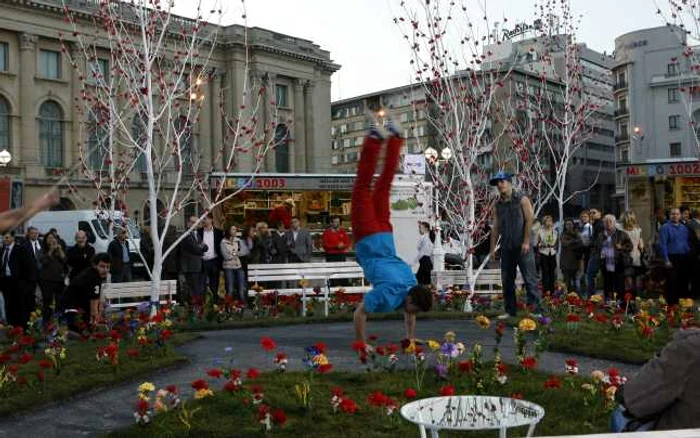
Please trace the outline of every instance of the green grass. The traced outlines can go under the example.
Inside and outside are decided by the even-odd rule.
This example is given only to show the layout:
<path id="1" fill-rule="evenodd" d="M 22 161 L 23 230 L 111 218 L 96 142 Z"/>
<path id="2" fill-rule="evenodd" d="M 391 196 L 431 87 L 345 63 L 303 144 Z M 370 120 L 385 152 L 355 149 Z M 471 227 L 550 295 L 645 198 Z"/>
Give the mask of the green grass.
<path id="1" fill-rule="evenodd" d="M 18 375 L 26 377 L 29 383 L 22 388 L 11 387 L 9 393 L 0 397 L 0 416 L 12 414 L 67 399 L 77 394 L 110 386 L 158 371 L 187 363 L 189 359 L 173 350 L 164 355 L 157 355 L 152 358 L 143 357 L 135 358 L 126 357 L 125 348 L 120 351 L 120 364 L 116 372 L 112 366 L 96 361 L 96 347 L 105 343 L 71 341 L 66 347 L 66 358 L 63 362 L 61 373 L 56 375 L 52 369 L 46 370 L 46 382 L 40 383 L 35 376 L 39 368 L 36 361 L 23 365 Z M 170 344 L 179 345 L 200 337 L 195 334 L 176 334 Z M 43 354 L 39 351 L 35 358 L 44 359 Z"/>
<path id="2" fill-rule="evenodd" d="M 266 374 L 253 384 L 259 384 L 264 390 L 264 402 L 274 409 L 282 408 L 289 419 L 283 428 L 274 427 L 270 436 L 289 437 L 313 436 L 341 438 L 418 436 L 418 427 L 406 421 L 397 412 L 392 420 L 381 410 L 368 404 L 367 397 L 372 391 L 379 390 L 396 399 L 399 405 L 406 403 L 403 393 L 414 381 L 412 372 L 405 371 L 393 373 L 332 373 L 315 377 L 312 386 L 312 409 L 308 412 L 300 405 L 294 392 L 294 385 L 304 380 L 307 376 L 299 373 L 279 374 Z M 606 432 L 608 428 L 608 415 L 603 408 L 600 400 L 586 404 L 580 386 L 585 380 L 572 378 L 571 385 L 565 381 L 561 389 L 544 389 L 543 383 L 550 376 L 537 372 L 527 375 L 512 370 L 508 383 L 498 386 L 490 394 L 508 396 L 515 392 L 522 393 L 525 399 L 539 404 L 545 408 L 545 417 L 534 432 L 538 435 L 562 435 Z M 169 437 L 251 437 L 264 435 L 256 420 L 256 407 L 242 403 L 243 396 L 217 392 L 214 396 L 200 401 L 187 401 L 187 410 L 199 409 L 194 415 L 189 431 L 174 412 L 156 415 L 150 425 L 129 427 L 109 434 L 112 438 Z M 360 406 L 355 416 L 339 412 L 334 414 L 329 403 L 330 388 L 338 386 Z M 442 383 L 435 381 L 430 371 L 426 377 L 423 390 L 418 394 L 418 398 L 436 396 Z M 454 383 L 458 394 L 474 393 L 465 383 Z M 497 430 L 467 435 L 477 437 L 497 437 Z M 524 436 L 526 429 L 509 430 L 509 436 Z M 446 432 L 440 432 L 441 437 L 457 437 L 466 435 Z M 466 382 L 462 376 L 452 382 Z"/>
<path id="3" fill-rule="evenodd" d="M 327 317 L 319 316 L 306 317 L 281 315 L 277 318 L 267 317 L 255 319 L 247 316 L 241 319 L 230 320 L 222 322 L 202 320 L 197 320 L 193 322 L 179 322 L 174 325 L 176 332 L 194 332 L 262 327 L 275 327 L 293 325 L 335 323 L 353 321 L 353 313 L 341 313 L 339 314 L 332 314 Z M 478 313 L 467 313 L 459 311 L 432 311 L 418 314 L 418 319 L 425 320 L 473 320 Z M 367 317 L 371 321 L 403 320 L 404 316 L 403 312 L 392 312 L 394 313 L 371 314 Z M 480 313 L 489 316 L 496 315 L 501 312 L 492 311 Z"/>
<path id="4" fill-rule="evenodd" d="M 657 330 L 652 340 L 641 340 L 632 324 L 627 322 L 619 331 L 614 330 L 609 324 L 602 324 L 594 322 L 582 322 L 577 330 L 571 331 L 567 329 L 566 323 L 560 322 L 553 323 L 554 333 L 547 336 L 547 350 L 578 354 L 590 357 L 634 364 L 644 364 L 663 348 L 671 339 L 673 332 L 666 328 Z"/>

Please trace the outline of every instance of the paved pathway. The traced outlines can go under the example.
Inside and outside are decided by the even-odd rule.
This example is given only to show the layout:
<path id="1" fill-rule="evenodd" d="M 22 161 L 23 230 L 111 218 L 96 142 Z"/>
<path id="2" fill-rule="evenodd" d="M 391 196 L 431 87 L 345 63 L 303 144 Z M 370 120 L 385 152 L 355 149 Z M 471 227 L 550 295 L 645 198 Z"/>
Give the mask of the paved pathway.
<path id="1" fill-rule="evenodd" d="M 152 381 L 158 387 L 176 383 L 187 396 L 190 382 L 204 376 L 207 369 L 233 361 L 233 366 L 244 369 L 251 367 L 270 369 L 274 367 L 270 357 L 262 351 L 259 342 L 261 336 L 271 336 L 277 343 L 279 348 L 290 356 L 289 369 L 302 369 L 301 358 L 305 347 L 319 341 L 327 343 L 329 358 L 337 370 L 357 370 L 359 362 L 350 347 L 353 335 L 351 323 L 336 323 L 204 332 L 201 339 L 180 347 L 180 351 L 191 359 L 191 363 L 181 368 L 154 375 L 150 378 L 118 385 L 26 414 L 0 419 L 0 438 L 10 437 L 37 438 L 98 436 L 109 431 L 129 425 L 133 422 L 132 410 L 136 395 L 136 388 L 143 381 Z M 478 341 L 483 345 L 488 357 L 495 342 L 492 330 L 486 332 L 478 328 L 473 321 L 460 321 L 436 320 L 418 322 L 418 333 L 421 338 L 441 339 L 446 331 L 455 331 L 459 340 L 468 345 Z M 640 367 L 632 365 L 616 364 L 609 361 L 578 357 L 569 354 L 545 353 L 541 358 L 539 368 L 556 373 L 563 372 L 565 358 L 577 358 L 582 373 L 589 373 L 594 369 L 606 369 L 612 365 L 619 367 L 624 375 L 632 375 Z M 382 342 L 397 341 L 403 337 L 403 321 L 372 322 L 368 323 L 369 333 L 378 335 Z M 506 331 L 501 350 L 505 361 L 515 363 L 512 331 Z M 231 347 L 231 353 L 225 353 L 226 347 Z"/>

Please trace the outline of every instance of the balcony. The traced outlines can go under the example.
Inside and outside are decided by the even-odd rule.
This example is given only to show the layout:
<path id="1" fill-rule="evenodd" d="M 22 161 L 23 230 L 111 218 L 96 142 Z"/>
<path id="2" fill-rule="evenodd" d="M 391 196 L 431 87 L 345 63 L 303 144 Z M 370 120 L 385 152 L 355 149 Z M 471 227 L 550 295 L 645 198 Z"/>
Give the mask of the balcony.
<path id="1" fill-rule="evenodd" d="M 626 107 L 621 107 L 623 108 L 619 108 L 614 111 L 614 115 L 616 118 L 619 117 L 625 116 L 629 114 L 629 109 Z"/>
<path id="2" fill-rule="evenodd" d="M 630 141 L 630 137 L 628 133 L 623 133 L 623 134 L 616 136 L 615 137 L 615 142 L 617 143 L 626 142 Z"/>
<path id="3" fill-rule="evenodd" d="M 623 80 L 624 81 L 615 82 L 617 83 L 613 84 L 613 90 L 614 92 L 626 89 L 628 86 L 627 82 Z"/>

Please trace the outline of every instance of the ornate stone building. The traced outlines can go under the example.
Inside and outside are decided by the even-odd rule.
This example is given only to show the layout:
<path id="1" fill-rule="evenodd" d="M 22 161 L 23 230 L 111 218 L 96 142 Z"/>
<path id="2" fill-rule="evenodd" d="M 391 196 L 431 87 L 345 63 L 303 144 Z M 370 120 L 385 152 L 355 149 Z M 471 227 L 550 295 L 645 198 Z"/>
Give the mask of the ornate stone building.
<path id="1" fill-rule="evenodd" d="M 13 186 L 12 196 L 0 197 L 0 211 L 20 202 L 22 195 L 27 202 L 58 182 L 57 170 L 72 168 L 79 158 L 80 131 L 86 122 L 75 104 L 81 83 L 68 58 L 61 50 L 59 34 L 70 33 L 69 23 L 65 23 L 62 0 L 0 0 L 0 149 L 11 151 L 12 159 L 8 166 L 0 169 L 0 192 Z M 267 155 L 262 172 L 327 173 L 331 171 L 330 134 L 331 119 L 330 100 L 331 74 L 341 68 L 330 59 L 330 53 L 309 41 L 258 28 L 249 28 L 248 33 L 249 65 L 251 74 L 268 80 L 267 99 L 276 101 L 278 110 L 277 120 L 266 120 L 277 124 L 278 130 L 288 133 L 288 143 Z M 245 59 L 242 42 L 244 28 L 234 25 L 219 29 L 219 36 L 209 64 L 216 72 L 215 79 L 203 90 L 206 100 L 192 134 L 194 145 L 201 155 L 202 169 L 223 170 L 223 162 L 213 162 L 223 142 L 224 128 L 219 109 L 219 97 L 224 90 L 226 108 L 231 112 L 240 105 L 245 72 Z M 143 210 L 146 195 L 145 180 L 136 169 L 130 185 L 127 202 L 129 214 Z M 92 208 L 67 196 L 62 199 L 61 208 L 68 209 Z M 69 0 L 72 10 L 95 8 L 94 1 Z M 247 172 L 252 170 L 252 163 L 242 160 L 230 171 Z M 88 185 L 80 181 L 73 181 L 77 185 Z M 265 117 L 273 117 L 267 111 Z"/>

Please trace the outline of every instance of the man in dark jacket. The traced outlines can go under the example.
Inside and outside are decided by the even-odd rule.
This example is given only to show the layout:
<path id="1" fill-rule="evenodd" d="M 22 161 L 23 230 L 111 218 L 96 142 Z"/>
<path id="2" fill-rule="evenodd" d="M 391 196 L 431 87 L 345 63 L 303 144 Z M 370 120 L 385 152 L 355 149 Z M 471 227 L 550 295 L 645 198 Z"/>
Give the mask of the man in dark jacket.
<path id="1" fill-rule="evenodd" d="M 143 258 L 148 269 L 153 269 L 154 257 L 154 247 L 153 242 L 151 236 L 151 228 L 148 224 L 143 227 L 140 237 L 139 250 Z"/>
<path id="2" fill-rule="evenodd" d="M 106 253 L 101 253 L 94 256 L 91 260 L 91 267 L 85 269 L 73 278 L 65 292 L 64 305 L 64 316 L 69 327 L 73 331 L 82 332 L 99 320 L 104 310 L 101 298 L 102 286 L 110 270 L 111 257 Z"/>
<path id="3" fill-rule="evenodd" d="M 67 265 L 70 270 L 69 274 L 69 278 L 72 279 L 81 272 L 91 266 L 91 262 L 92 258 L 95 254 L 95 250 L 93 246 L 89 244 L 86 232 L 81 230 L 76 233 L 75 238 L 76 244 L 69 249 L 67 253 Z"/>
<path id="4" fill-rule="evenodd" d="M 674 338 L 661 352 L 659 356 L 647 362 L 639 372 L 617 391 L 616 398 L 622 406 L 613 415 L 614 432 L 621 432 L 620 422 L 625 422 L 631 417 L 652 422 L 653 429 L 658 430 L 690 429 L 700 427 L 700 404 L 696 396 L 700 391 L 700 333 L 699 329 L 680 330 Z"/>
<path id="5" fill-rule="evenodd" d="M 203 276 L 202 281 L 203 283 L 202 290 L 205 291 L 207 285 L 216 299 L 218 293 L 220 272 L 222 269 L 223 258 L 221 252 L 221 242 L 224 236 L 223 231 L 214 227 L 213 220 L 211 213 L 204 218 L 203 227 L 198 230 L 198 237 L 200 242 L 207 247 L 202 255 L 202 268 Z"/>
<path id="6" fill-rule="evenodd" d="M 591 251 L 587 266 L 584 267 L 586 276 L 587 296 L 592 296 L 596 294 L 596 278 L 600 270 L 600 259 L 599 254 L 594 254 L 594 251 Z M 600 211 L 596 209 L 590 209 L 589 213 L 589 217 L 592 224 L 592 229 L 591 240 L 592 244 L 598 240 L 598 236 L 604 232 L 604 227 L 602 219 L 602 215 Z"/>
<path id="7" fill-rule="evenodd" d="M 189 292 L 189 297 L 180 297 L 186 302 L 192 299 L 196 299 L 201 300 L 203 295 L 203 284 L 201 280 L 202 274 L 202 256 L 208 248 L 202 243 L 199 237 L 199 234 L 196 229 L 187 234 L 181 242 L 179 246 L 180 264 L 180 271 L 184 274 Z M 196 226 L 198 219 L 195 215 L 189 218 L 189 227 Z"/>
<path id="8" fill-rule="evenodd" d="M 0 281 L 6 305 L 7 321 L 10 325 L 26 327 L 30 314 L 35 308 L 35 289 L 38 281 L 36 266 L 29 251 L 23 246 L 15 243 L 15 232 L 6 232 L 4 236 L 4 244 L 0 266 Z"/>
<path id="9" fill-rule="evenodd" d="M 114 240 L 108 245 L 108 252 L 111 258 L 111 283 L 131 282 L 132 278 L 132 262 L 128 239 L 126 230 L 120 228 L 114 230 Z"/>

